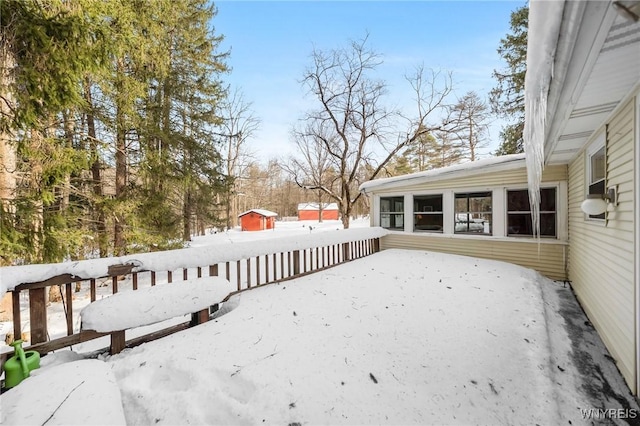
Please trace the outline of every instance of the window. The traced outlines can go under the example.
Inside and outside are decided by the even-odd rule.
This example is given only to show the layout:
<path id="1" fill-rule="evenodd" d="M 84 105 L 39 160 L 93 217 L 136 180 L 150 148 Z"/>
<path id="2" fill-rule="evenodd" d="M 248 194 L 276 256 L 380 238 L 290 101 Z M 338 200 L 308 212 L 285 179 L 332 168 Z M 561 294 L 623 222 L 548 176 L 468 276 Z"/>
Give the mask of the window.
<path id="1" fill-rule="evenodd" d="M 414 196 L 414 231 L 443 232 L 443 207 L 442 194 L 430 195 Z"/>
<path id="2" fill-rule="evenodd" d="M 601 147 L 600 149 L 590 156 L 589 163 L 589 177 L 588 194 L 605 194 L 605 148 Z M 589 215 L 589 218 L 594 219 L 605 219 L 605 213 L 598 215 Z"/>
<path id="3" fill-rule="evenodd" d="M 464 233 L 492 235 L 492 192 L 461 193 L 455 194 L 455 233 Z"/>
<path id="4" fill-rule="evenodd" d="M 396 230 L 404 230 L 404 197 L 380 197 L 380 226 L 384 228 Z"/>
<path id="5" fill-rule="evenodd" d="M 507 236 L 534 236 L 528 190 L 507 190 Z M 542 188 L 540 192 L 540 235 L 546 237 L 556 237 L 556 188 Z"/>

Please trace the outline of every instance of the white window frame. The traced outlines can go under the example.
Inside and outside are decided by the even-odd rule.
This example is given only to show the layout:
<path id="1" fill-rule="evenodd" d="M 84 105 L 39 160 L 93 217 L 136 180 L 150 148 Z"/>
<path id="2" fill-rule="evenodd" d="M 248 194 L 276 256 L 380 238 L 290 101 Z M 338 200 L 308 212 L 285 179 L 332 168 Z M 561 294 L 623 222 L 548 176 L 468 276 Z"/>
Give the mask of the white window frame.
<path id="1" fill-rule="evenodd" d="M 444 194 L 441 190 L 440 192 L 421 193 L 416 193 L 412 194 L 411 201 L 412 212 L 411 210 L 412 217 L 411 232 L 420 233 L 429 233 L 440 234 L 444 233 L 445 227 L 445 198 Z M 415 229 L 415 215 L 418 214 L 426 214 L 424 213 L 436 215 L 439 214 L 442 218 L 442 229 L 438 231 L 439 230 L 419 230 Z M 415 211 L 415 201 L 416 197 L 434 197 L 436 196 L 440 196 L 442 205 L 442 210 L 435 212 L 419 212 Z"/>
<path id="2" fill-rule="evenodd" d="M 494 202 L 495 196 L 495 192 L 493 188 L 477 188 L 479 189 L 467 190 L 454 190 L 452 196 L 452 204 L 454 224 L 453 233 L 455 235 L 469 235 L 481 237 L 496 237 L 495 228 L 495 206 Z M 487 213 L 491 215 L 490 229 L 490 233 L 480 232 L 476 233 L 472 232 L 455 232 L 455 217 L 458 213 L 455 209 L 456 195 L 461 194 L 466 194 L 468 199 L 468 194 L 476 194 L 478 193 L 488 193 L 491 198 L 491 210 L 488 212 L 472 212 L 468 211 L 462 214 L 477 213 Z"/>
<path id="3" fill-rule="evenodd" d="M 604 176 L 602 180 L 606 191 L 607 172 L 606 137 L 606 129 L 603 129 L 596 137 L 587 148 L 585 158 L 585 191 L 584 198 L 586 199 L 591 186 L 599 182 L 593 182 L 593 171 L 592 167 L 593 163 L 593 159 L 602 149 L 604 156 Z M 606 217 L 607 213 L 605 212 L 602 217 L 593 216 L 585 213 L 584 216 L 585 220 L 590 222 L 604 224 L 606 223 Z"/>
<path id="4" fill-rule="evenodd" d="M 403 223 L 401 228 L 384 228 L 393 231 L 401 232 L 406 230 L 407 223 L 407 196 L 402 193 L 399 194 L 389 194 L 379 195 L 377 198 L 377 214 L 375 218 L 375 225 L 378 226 L 383 227 L 381 221 L 382 212 L 381 207 L 381 199 L 386 198 L 403 198 Z M 384 212 L 387 213 L 396 215 L 401 212 Z"/>
<path id="5" fill-rule="evenodd" d="M 543 189 L 555 189 L 555 207 L 556 209 L 553 213 L 555 213 L 555 236 L 542 236 L 540 237 L 549 240 L 557 239 L 556 240 L 561 239 L 561 232 L 562 228 L 561 223 L 561 205 L 560 188 L 559 184 L 551 184 L 543 183 L 540 188 Z M 531 235 L 509 235 L 508 228 L 509 221 L 508 220 L 509 215 L 508 202 L 508 191 L 528 191 L 528 187 L 515 186 L 513 187 L 506 187 L 504 190 L 504 235 L 510 238 L 523 239 L 534 237 Z M 551 213 L 550 211 L 540 211 L 540 213 Z"/>

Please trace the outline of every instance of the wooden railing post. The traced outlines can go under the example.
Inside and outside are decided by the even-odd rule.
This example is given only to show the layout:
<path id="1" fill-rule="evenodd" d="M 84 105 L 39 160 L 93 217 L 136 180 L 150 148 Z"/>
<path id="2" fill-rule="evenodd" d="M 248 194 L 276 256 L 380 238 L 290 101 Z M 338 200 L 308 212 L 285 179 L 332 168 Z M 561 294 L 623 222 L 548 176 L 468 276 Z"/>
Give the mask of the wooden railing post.
<path id="1" fill-rule="evenodd" d="M 299 275 L 300 273 L 300 251 L 296 249 L 293 253 L 293 274 L 295 275 Z"/>
<path id="2" fill-rule="evenodd" d="M 11 292 L 12 294 L 12 309 L 14 332 L 14 339 L 21 339 L 21 323 L 20 300 L 20 290 L 15 290 Z"/>
<path id="3" fill-rule="evenodd" d="M 374 241 L 374 252 L 376 253 L 380 251 L 380 239 L 378 238 L 376 238 L 372 241 Z"/>
<path id="4" fill-rule="evenodd" d="M 349 261 L 350 259 L 350 244 L 348 243 L 344 243 L 342 244 L 343 254 L 343 262 Z"/>
<path id="5" fill-rule="evenodd" d="M 218 265 L 216 264 L 209 266 L 209 276 L 218 276 Z"/>
<path id="6" fill-rule="evenodd" d="M 237 260 L 236 263 L 237 282 L 237 290 L 240 291 L 241 289 L 241 269 L 240 260 Z"/>
<path id="7" fill-rule="evenodd" d="M 65 286 L 65 293 L 66 301 L 65 299 L 66 310 L 65 314 L 67 325 L 67 335 L 69 336 L 73 334 L 73 304 L 72 283 L 66 283 Z"/>
<path id="8" fill-rule="evenodd" d="M 41 288 L 29 289 L 30 324 L 31 334 L 31 344 L 35 344 L 45 342 L 47 341 L 47 326 L 46 303 L 46 287 Z M 20 338 L 21 332 L 20 330 L 15 337 L 16 339 Z"/>
<path id="9" fill-rule="evenodd" d="M 251 288 L 251 258 L 247 258 L 246 263 L 247 284 L 247 288 Z"/>
<path id="10" fill-rule="evenodd" d="M 260 255 L 256 256 L 256 286 L 259 286 L 260 284 Z"/>
<path id="11" fill-rule="evenodd" d="M 93 302 L 96 300 L 96 279 L 94 278 L 93 277 L 90 281 L 90 301 Z"/>

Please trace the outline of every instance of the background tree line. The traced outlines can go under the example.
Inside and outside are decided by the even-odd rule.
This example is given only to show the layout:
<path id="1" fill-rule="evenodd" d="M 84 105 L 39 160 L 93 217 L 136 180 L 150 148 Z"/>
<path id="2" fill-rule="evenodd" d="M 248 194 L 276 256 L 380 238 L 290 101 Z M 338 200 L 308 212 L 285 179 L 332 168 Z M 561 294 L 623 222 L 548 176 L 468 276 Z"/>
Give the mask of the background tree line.
<path id="1" fill-rule="evenodd" d="M 212 200 L 231 183 L 221 168 L 221 141 L 215 130 L 223 122 L 218 108 L 226 96 L 221 77 L 227 70 L 225 52 L 217 52 L 221 37 L 211 33 L 210 22 L 217 12 L 207 0 L 149 1 L 54 0 L 40 1 L 2 0 L 1 4 L 0 145 L 0 193 L 1 203 L 0 262 L 48 262 L 81 257 L 92 251 L 102 256 L 177 246 L 195 231 L 219 223 L 219 207 Z"/>

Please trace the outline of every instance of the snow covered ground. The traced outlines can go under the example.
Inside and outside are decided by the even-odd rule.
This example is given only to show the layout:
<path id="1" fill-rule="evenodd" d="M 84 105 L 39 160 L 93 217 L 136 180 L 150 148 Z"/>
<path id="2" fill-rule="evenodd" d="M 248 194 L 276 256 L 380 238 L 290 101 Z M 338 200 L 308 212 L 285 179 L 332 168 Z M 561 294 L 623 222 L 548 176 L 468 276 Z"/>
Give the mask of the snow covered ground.
<path id="1" fill-rule="evenodd" d="M 298 279 L 259 288 L 237 295 L 224 305 L 214 321 L 120 353 L 87 362 L 79 349 L 48 354 L 30 379 L 0 396 L 0 422 L 7 424 L 153 424 L 493 424 L 569 424 L 618 423 L 610 417 L 640 417 L 640 412 L 604 347 L 579 308 L 568 286 L 548 280 L 533 271 L 505 263 L 424 251 L 389 250 Z M 198 238 L 193 244 L 218 244 L 231 233 Z M 266 238 L 279 232 L 244 233 L 240 238 Z M 77 402 L 98 399 L 103 406 L 84 405 Z M 113 411 L 121 402 L 122 412 Z"/>

